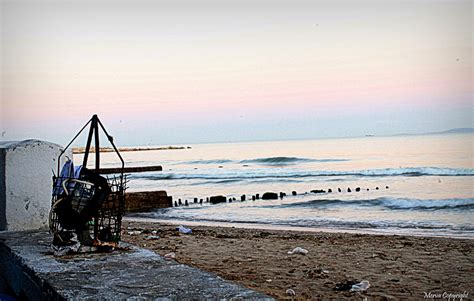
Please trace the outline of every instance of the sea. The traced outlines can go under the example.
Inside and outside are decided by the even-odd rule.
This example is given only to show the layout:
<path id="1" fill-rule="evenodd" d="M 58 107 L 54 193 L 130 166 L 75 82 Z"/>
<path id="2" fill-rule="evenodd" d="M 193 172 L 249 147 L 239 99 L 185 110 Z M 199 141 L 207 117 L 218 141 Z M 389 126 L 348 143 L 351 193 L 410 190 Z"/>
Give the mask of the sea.
<path id="1" fill-rule="evenodd" d="M 131 218 L 197 225 L 208 225 L 317 231 L 352 232 L 474 238 L 474 155 L 473 150 L 474 134 L 451 134 L 447 135 L 430 135 L 325 139 L 203 144 L 184 145 L 183 149 L 126 152 L 121 153 L 127 166 L 141 166 L 162 165 L 163 171 L 128 174 L 128 192 L 141 191 L 164 190 L 177 202 L 188 202 L 189 206 L 180 206 L 135 214 Z M 101 159 L 102 167 L 118 166 L 117 156 L 113 153 L 103 153 Z M 206 202 L 207 197 L 222 195 L 234 201 L 213 205 Z M 266 192 L 285 193 L 285 197 L 274 200 L 262 200 L 261 196 Z M 75 155 L 76 164 L 82 161 L 82 155 Z M 260 199 L 252 200 L 259 193 Z M 246 200 L 240 201 L 243 194 Z"/>

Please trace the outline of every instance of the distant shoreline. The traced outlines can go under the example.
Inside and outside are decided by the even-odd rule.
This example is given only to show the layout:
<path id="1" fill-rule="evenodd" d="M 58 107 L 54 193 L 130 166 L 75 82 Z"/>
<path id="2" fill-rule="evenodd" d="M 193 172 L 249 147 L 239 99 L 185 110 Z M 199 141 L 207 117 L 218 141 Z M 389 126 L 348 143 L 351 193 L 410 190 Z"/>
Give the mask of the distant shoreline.
<path id="1" fill-rule="evenodd" d="M 230 140 L 220 141 L 192 142 L 192 144 L 198 145 L 215 144 L 230 144 L 264 142 L 276 142 L 321 140 L 348 139 L 371 138 L 379 138 L 402 137 L 404 136 L 409 137 L 413 136 L 450 135 L 474 134 L 474 128 L 458 128 L 440 132 L 412 133 L 384 134 L 369 133 L 363 135 L 326 137 L 298 137 L 286 139 L 241 140 L 229 141 Z M 130 151 L 140 151 L 163 150 L 174 150 L 191 149 L 190 146 L 144 147 L 126 146 L 128 147 L 118 147 L 119 151 L 127 152 Z M 73 147 L 73 154 L 79 154 L 84 153 L 85 147 Z M 101 152 L 111 152 L 114 150 L 110 147 L 101 147 Z M 95 148 L 91 147 L 91 151 Z M 184 141 L 180 143 L 187 143 Z"/>
<path id="2" fill-rule="evenodd" d="M 169 146 L 167 147 L 118 147 L 117 149 L 121 152 L 126 152 L 145 151 L 166 150 L 176 150 L 191 149 L 191 147 L 189 146 Z M 85 153 L 85 147 L 74 147 L 76 148 L 72 148 L 73 155 L 74 154 L 81 154 Z M 99 148 L 100 152 L 114 152 L 114 149 L 111 147 L 101 147 Z M 91 147 L 89 152 L 95 152 L 95 147 Z"/>

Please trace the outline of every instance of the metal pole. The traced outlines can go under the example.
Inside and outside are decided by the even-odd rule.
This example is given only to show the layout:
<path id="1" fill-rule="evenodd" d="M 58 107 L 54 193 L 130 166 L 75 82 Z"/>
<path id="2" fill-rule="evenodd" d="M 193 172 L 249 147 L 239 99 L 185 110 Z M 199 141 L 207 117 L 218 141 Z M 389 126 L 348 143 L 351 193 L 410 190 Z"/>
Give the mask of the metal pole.
<path id="1" fill-rule="evenodd" d="M 97 115 L 94 115 L 95 119 L 94 127 L 95 135 L 95 169 L 96 173 L 98 173 L 100 168 L 100 152 L 99 135 L 99 131 L 98 120 Z"/>
<path id="2" fill-rule="evenodd" d="M 100 167 L 100 152 L 99 133 L 98 118 L 96 114 L 95 116 L 94 114 L 91 129 L 92 127 L 94 132 L 95 148 L 95 172 L 98 174 Z M 98 238 L 99 216 L 99 212 L 97 212 L 97 214 L 94 218 L 94 238 Z"/>
<path id="3" fill-rule="evenodd" d="M 89 131 L 88 138 L 86 143 L 86 147 L 84 155 L 82 167 L 87 167 L 87 163 L 89 154 L 92 137 L 95 126 L 96 128 L 97 120 L 97 115 L 93 115 L 93 116 L 91 119 L 91 125 Z"/>

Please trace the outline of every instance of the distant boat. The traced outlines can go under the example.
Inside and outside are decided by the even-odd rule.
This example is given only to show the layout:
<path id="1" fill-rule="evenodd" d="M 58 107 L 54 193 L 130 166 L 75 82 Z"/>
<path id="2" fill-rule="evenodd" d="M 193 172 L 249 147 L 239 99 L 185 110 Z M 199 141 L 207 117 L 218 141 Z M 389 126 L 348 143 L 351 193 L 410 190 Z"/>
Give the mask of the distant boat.
<path id="1" fill-rule="evenodd" d="M 372 134 L 366 134 L 365 137 L 374 137 L 374 135 Z"/>

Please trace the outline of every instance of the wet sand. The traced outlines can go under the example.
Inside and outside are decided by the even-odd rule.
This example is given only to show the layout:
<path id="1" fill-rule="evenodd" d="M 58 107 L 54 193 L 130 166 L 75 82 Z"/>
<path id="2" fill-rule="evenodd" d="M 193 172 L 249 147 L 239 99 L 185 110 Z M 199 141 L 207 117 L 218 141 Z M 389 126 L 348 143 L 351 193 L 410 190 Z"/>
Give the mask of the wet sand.
<path id="1" fill-rule="evenodd" d="M 473 254 L 474 240 L 462 239 L 338 233 L 282 231 L 220 227 L 192 226 L 193 234 L 183 234 L 178 232 L 175 225 L 125 221 L 123 227 L 123 241 L 153 250 L 162 255 L 172 252 L 176 254 L 176 261 L 197 267 L 279 299 L 361 299 L 365 298 L 381 300 L 404 299 L 425 299 L 425 294 L 455 294 L 468 293 L 468 299 L 472 299 L 474 291 L 474 258 Z M 349 280 L 367 280 L 371 283 L 367 291 L 359 292 L 339 291 L 335 290 L 336 285 Z M 297 246 L 308 250 L 307 255 L 287 254 Z M 285 292 L 290 288 L 296 293 L 296 297 L 289 297 Z M 160 238 L 150 239 L 152 235 Z"/>

